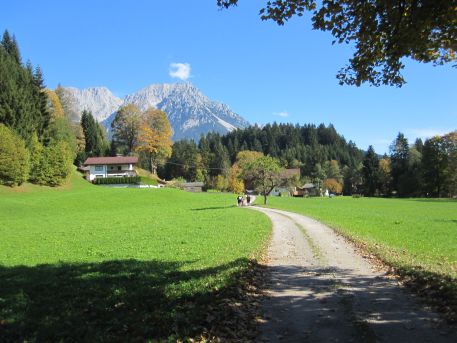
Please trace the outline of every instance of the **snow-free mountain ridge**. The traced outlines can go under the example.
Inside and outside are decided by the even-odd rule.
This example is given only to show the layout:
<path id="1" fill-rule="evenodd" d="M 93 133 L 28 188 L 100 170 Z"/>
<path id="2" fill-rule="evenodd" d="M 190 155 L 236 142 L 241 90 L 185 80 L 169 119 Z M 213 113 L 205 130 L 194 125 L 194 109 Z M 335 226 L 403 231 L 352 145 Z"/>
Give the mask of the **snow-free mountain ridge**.
<path id="1" fill-rule="evenodd" d="M 173 140 L 186 138 L 198 140 L 203 133 L 216 132 L 223 134 L 238 128 L 244 128 L 250 124 L 239 115 L 233 112 L 227 105 L 211 100 L 207 97 L 193 85 L 189 83 L 176 83 L 174 84 L 152 84 L 140 90 L 121 99 L 115 96 L 105 87 L 97 87 L 81 89 L 70 87 L 64 87 L 64 93 L 68 104 L 72 112 L 80 114 L 84 110 L 90 110 L 97 121 L 101 122 L 110 132 L 110 126 L 119 107 L 125 104 L 132 103 L 144 110 L 150 107 L 158 108 L 166 113 L 174 132 Z"/>

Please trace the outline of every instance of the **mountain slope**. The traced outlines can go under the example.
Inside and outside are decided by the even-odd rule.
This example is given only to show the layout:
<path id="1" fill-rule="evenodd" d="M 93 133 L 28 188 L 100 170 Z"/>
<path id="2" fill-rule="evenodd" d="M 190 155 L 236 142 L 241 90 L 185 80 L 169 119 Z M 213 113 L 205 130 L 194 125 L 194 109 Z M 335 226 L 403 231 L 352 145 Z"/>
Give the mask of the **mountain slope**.
<path id="1" fill-rule="evenodd" d="M 142 110 L 152 107 L 158 108 L 166 113 L 174 132 L 173 140 L 186 138 L 198 140 L 201 134 L 205 134 L 211 131 L 223 134 L 238 128 L 243 128 L 249 125 L 247 121 L 229 109 L 227 105 L 211 100 L 190 83 L 177 83 L 175 84 L 152 84 L 132 94 L 128 95 L 123 99 L 116 98 L 106 87 L 90 88 L 81 90 L 74 88 L 64 88 L 72 109 L 79 112 L 85 109 L 91 110 L 97 120 L 102 121 L 103 125 L 109 130 L 117 109 L 123 104 L 132 103 L 136 105 Z"/>
<path id="2" fill-rule="evenodd" d="M 90 110 L 97 121 L 102 121 L 118 109 L 124 102 L 123 100 L 113 95 L 110 90 L 105 87 L 93 87 L 84 89 L 80 89 L 72 87 L 64 87 L 64 96 L 71 112 L 76 114 L 71 116 L 74 118 L 80 118 L 82 110 Z"/>

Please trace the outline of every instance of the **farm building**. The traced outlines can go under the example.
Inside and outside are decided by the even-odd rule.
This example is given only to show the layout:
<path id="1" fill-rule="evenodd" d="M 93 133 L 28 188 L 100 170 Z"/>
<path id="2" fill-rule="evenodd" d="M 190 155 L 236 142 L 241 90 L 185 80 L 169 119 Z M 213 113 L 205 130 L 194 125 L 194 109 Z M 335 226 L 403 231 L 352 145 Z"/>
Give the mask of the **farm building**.
<path id="1" fill-rule="evenodd" d="M 275 187 L 270 193 L 269 195 L 276 196 L 290 196 L 291 192 L 290 188 L 284 187 Z"/>
<path id="2" fill-rule="evenodd" d="M 92 181 L 96 178 L 118 177 L 122 177 L 137 176 L 136 172 L 134 168 L 138 161 L 138 157 L 126 156 L 120 156 L 116 157 L 93 157 L 87 158 L 84 164 L 85 168 L 84 168 L 87 181 Z"/>
<path id="3" fill-rule="evenodd" d="M 202 182 L 187 182 L 182 184 L 181 185 L 182 189 L 186 191 L 193 192 L 202 192 L 203 190 L 204 183 Z"/>
<path id="4" fill-rule="evenodd" d="M 312 183 L 308 183 L 300 187 L 295 187 L 293 194 L 294 197 L 299 197 L 314 196 L 318 195 L 316 186 Z"/>

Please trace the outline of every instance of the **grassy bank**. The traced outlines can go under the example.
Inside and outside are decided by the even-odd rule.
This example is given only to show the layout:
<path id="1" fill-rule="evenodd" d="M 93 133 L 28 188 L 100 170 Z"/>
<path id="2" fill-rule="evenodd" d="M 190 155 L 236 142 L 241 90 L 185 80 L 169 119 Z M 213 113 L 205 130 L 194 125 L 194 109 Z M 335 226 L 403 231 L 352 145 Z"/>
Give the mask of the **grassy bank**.
<path id="1" fill-rule="evenodd" d="M 17 189 L 0 188 L 0 316 L 0 341 L 57 341 L 70 337 L 74 340 L 111 340 L 180 337 L 197 334 L 205 320 L 205 309 L 213 305 L 214 299 L 236 287 L 239 278 L 249 267 L 249 259 L 257 254 L 270 233 L 270 223 L 262 214 L 233 207 L 234 197 L 222 194 L 194 194 L 172 189 L 116 189 L 94 186 L 75 176 L 72 182 L 61 189 L 44 188 L 30 185 Z"/>

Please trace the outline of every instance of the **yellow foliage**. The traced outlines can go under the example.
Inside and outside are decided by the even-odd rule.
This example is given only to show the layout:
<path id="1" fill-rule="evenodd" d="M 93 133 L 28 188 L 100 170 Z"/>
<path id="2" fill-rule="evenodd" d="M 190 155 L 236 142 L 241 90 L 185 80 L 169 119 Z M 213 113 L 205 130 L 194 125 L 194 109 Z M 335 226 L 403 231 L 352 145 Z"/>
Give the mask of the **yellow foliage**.
<path id="1" fill-rule="evenodd" d="M 61 103 L 59 99 L 59 98 L 55 92 L 49 89 L 47 89 L 43 92 L 45 92 L 48 98 L 48 108 L 50 112 L 53 119 L 60 118 L 64 117 L 64 111 Z"/>
<path id="2" fill-rule="evenodd" d="M 143 152 L 149 155 L 151 164 L 151 172 L 155 173 L 156 163 L 158 159 L 170 157 L 172 152 L 172 142 L 171 138 L 173 133 L 169 122 L 165 113 L 161 111 L 150 107 L 143 115 L 139 128 L 137 144 L 134 151 Z"/>
<path id="3" fill-rule="evenodd" d="M 228 189 L 234 193 L 240 194 L 244 192 L 245 188 L 244 181 L 240 178 L 241 172 L 241 168 L 235 163 L 230 169 L 229 173 L 228 182 Z"/>
<path id="4" fill-rule="evenodd" d="M 136 151 L 149 153 L 157 155 L 161 157 L 167 157 L 171 156 L 171 152 L 172 140 L 171 142 L 172 130 L 165 113 L 159 110 L 153 109 L 151 108 L 144 113 L 139 129 L 138 142 L 136 149 Z"/>
<path id="5" fill-rule="evenodd" d="M 331 192 L 337 194 L 341 194 L 342 190 L 342 186 L 337 180 L 333 178 L 329 178 L 324 180 L 324 187 L 330 191 Z"/>
<path id="6" fill-rule="evenodd" d="M 238 152 L 236 159 L 236 164 L 242 169 L 244 169 L 248 164 L 253 162 L 259 158 L 264 156 L 262 152 L 245 150 L 243 151 Z"/>
<path id="7" fill-rule="evenodd" d="M 379 160 L 379 170 L 384 174 L 389 174 L 391 169 L 390 166 L 390 160 L 386 158 L 382 158 L 384 159 Z"/>

